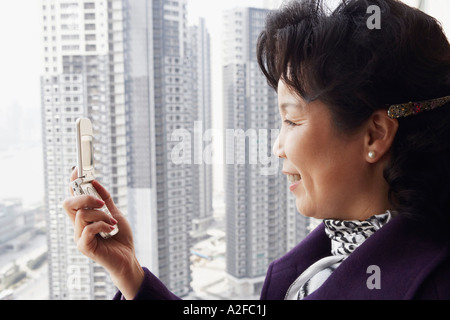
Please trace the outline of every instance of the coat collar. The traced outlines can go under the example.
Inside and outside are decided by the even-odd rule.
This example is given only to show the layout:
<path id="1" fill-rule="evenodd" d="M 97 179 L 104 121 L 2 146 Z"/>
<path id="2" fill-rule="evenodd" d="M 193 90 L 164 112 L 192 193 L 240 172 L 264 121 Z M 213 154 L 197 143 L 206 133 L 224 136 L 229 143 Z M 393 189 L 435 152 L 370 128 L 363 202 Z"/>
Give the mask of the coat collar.
<path id="1" fill-rule="evenodd" d="M 450 253 L 449 242 L 443 242 L 433 238 L 431 234 L 422 232 L 420 226 L 411 220 L 400 215 L 375 233 L 351 254 L 333 273 L 323 285 L 305 299 L 331 299 L 335 300 L 346 299 L 352 300 L 359 299 L 412 299 L 425 279 Z M 312 264 L 321 258 L 330 254 L 331 247 L 329 238 L 325 235 L 323 223 L 306 238 L 306 239 L 290 252 L 272 265 L 270 269 L 271 276 L 262 293 L 268 298 L 282 299 L 293 281 Z M 372 270 L 379 271 L 380 289 L 369 289 L 367 284 L 371 276 L 375 276 Z M 377 269 L 368 269 L 373 266 Z"/>

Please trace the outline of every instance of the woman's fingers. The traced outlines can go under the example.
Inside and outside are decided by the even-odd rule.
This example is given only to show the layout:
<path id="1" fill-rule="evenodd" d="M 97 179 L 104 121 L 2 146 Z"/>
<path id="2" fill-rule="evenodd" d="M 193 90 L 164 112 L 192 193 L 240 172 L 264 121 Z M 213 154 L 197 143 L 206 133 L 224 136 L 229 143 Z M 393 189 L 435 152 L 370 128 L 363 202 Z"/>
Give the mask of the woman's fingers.
<path id="1" fill-rule="evenodd" d="M 109 210 L 112 214 L 117 213 L 119 212 L 110 194 L 98 181 L 95 180 L 91 182 L 94 188 L 95 188 L 97 192 L 103 200 L 104 204 L 105 203 Z M 78 174 L 77 167 L 74 167 L 70 179 L 70 183 L 78 178 Z M 70 206 L 71 202 L 66 203 L 68 199 L 67 198 L 63 205 L 67 212 L 68 211 L 66 207 Z M 70 192 L 73 197 L 73 191 L 71 186 L 69 186 Z"/>
<path id="2" fill-rule="evenodd" d="M 97 181 L 91 181 L 92 185 L 96 189 L 98 194 L 103 200 L 91 195 L 84 195 L 68 197 L 63 203 L 63 207 L 74 225 L 74 240 L 79 248 L 79 251 L 92 258 L 98 243 L 98 239 L 97 234 L 101 232 L 109 233 L 114 229 L 114 225 L 121 224 L 125 227 L 122 231 L 128 231 L 126 220 L 116 206 L 109 192 Z M 102 210 L 98 210 L 106 205 L 112 215 L 111 216 Z M 77 178 L 77 170 L 73 169 L 71 181 Z M 125 240 L 129 239 L 125 236 Z"/>
<path id="3" fill-rule="evenodd" d="M 96 198 L 95 196 L 89 195 L 80 195 L 82 196 L 70 197 L 68 198 L 64 201 L 63 206 L 66 211 L 75 212 L 79 210 L 79 209 L 86 208 L 98 209 L 104 206 L 105 202 L 100 199 Z"/>
<path id="4" fill-rule="evenodd" d="M 103 222 L 105 224 L 103 229 L 106 229 L 108 233 L 110 232 L 109 227 L 118 224 L 117 220 L 107 214 L 101 210 L 94 210 L 102 208 L 105 204 L 105 202 L 90 195 L 81 195 L 83 196 L 69 197 L 64 201 L 63 206 L 69 217 L 74 224 L 74 239 L 76 243 L 81 238 L 85 228 L 89 227 L 88 231 L 93 227 L 89 225 L 99 222 Z"/>
<path id="5" fill-rule="evenodd" d="M 83 196 L 72 197 L 66 198 L 63 203 L 63 207 L 66 212 L 69 216 L 72 222 L 75 222 L 75 217 L 78 210 L 87 208 L 94 209 L 99 209 L 105 205 L 103 201 L 93 196 L 87 195 L 81 195 Z"/>
<path id="6" fill-rule="evenodd" d="M 74 231 L 74 239 L 77 243 L 83 233 L 85 228 L 89 227 L 93 224 L 97 224 L 97 222 L 102 222 L 111 227 L 117 224 L 117 220 L 100 210 L 86 209 L 79 209 L 76 213 L 75 218 Z M 108 228 L 107 233 L 112 232 Z"/>
<path id="7" fill-rule="evenodd" d="M 77 167 L 74 167 L 74 168 L 71 175 L 70 182 L 71 182 L 77 179 L 78 177 L 78 172 Z M 69 184 L 70 193 L 73 197 L 73 194 L 74 196 L 72 188 Z"/>
<path id="8" fill-rule="evenodd" d="M 110 194 L 98 181 L 94 180 L 93 182 L 92 180 L 92 184 L 98 193 L 105 203 L 110 212 L 113 216 L 120 213 L 120 212 L 117 208 Z"/>
<path id="9" fill-rule="evenodd" d="M 97 234 L 101 232 L 107 233 L 111 232 L 114 228 L 113 226 L 103 221 L 96 221 L 84 227 L 80 235 L 76 241 L 78 250 L 85 255 L 89 257 L 90 255 L 93 259 L 98 243 Z"/>

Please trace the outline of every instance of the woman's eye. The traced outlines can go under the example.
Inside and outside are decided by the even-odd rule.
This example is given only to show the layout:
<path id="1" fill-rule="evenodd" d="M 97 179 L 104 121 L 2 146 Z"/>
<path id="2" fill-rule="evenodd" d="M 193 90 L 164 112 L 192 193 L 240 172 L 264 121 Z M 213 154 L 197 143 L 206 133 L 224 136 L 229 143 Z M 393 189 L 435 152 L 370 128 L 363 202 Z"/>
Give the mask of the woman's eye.
<path id="1" fill-rule="evenodd" d="M 285 123 L 289 126 L 296 126 L 296 124 L 289 120 L 284 120 L 284 124 Z"/>

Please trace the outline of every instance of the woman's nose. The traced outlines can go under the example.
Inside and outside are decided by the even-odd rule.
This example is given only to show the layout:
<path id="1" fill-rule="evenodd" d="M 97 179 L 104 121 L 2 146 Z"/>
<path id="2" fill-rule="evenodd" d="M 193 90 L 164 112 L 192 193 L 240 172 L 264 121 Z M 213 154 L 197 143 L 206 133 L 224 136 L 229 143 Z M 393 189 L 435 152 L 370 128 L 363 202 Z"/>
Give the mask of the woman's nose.
<path id="1" fill-rule="evenodd" d="M 284 148 L 282 144 L 280 142 L 280 136 L 279 134 L 273 146 L 272 152 L 273 150 L 274 155 L 280 158 L 285 158 Z"/>

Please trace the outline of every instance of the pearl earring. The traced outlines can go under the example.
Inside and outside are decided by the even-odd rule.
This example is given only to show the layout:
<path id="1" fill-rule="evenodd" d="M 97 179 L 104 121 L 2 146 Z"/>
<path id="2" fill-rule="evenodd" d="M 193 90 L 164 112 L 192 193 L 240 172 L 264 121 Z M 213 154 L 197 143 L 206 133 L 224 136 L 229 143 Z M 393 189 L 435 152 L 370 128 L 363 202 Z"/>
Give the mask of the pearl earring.
<path id="1" fill-rule="evenodd" d="M 375 159 L 376 155 L 377 154 L 373 151 L 370 151 L 368 154 L 369 158 L 371 159 Z"/>

